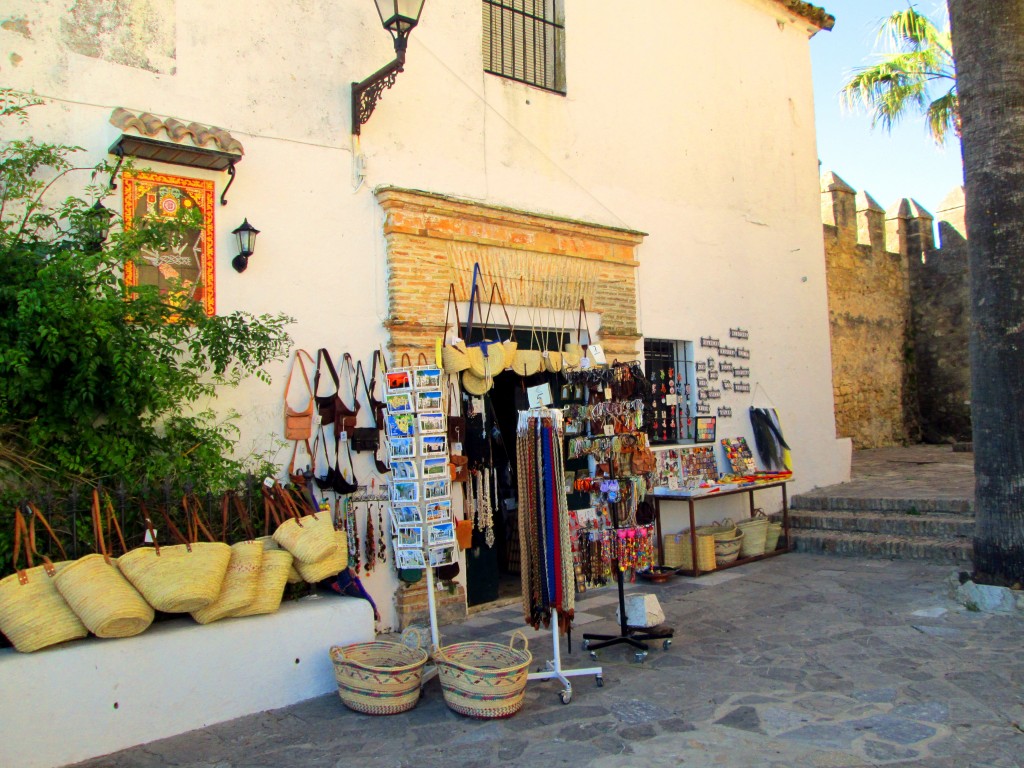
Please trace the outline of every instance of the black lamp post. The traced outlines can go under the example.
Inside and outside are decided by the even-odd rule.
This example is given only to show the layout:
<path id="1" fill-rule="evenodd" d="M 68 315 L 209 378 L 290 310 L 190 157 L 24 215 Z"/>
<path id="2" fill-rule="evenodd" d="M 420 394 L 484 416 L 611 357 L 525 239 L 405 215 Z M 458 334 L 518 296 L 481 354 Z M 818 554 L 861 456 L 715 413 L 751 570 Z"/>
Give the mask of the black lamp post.
<path id="1" fill-rule="evenodd" d="M 91 254 L 98 253 L 102 248 L 108 237 L 114 213 L 104 206 L 98 199 L 85 213 L 85 218 L 88 234 L 86 241 L 86 251 Z"/>
<path id="2" fill-rule="evenodd" d="M 256 229 L 244 219 L 243 224 L 236 228 L 233 232 L 237 239 L 239 250 L 239 254 L 233 258 L 232 263 L 233 268 L 239 273 L 244 272 L 248 265 L 248 259 L 254 253 L 256 236 L 261 232 Z"/>
<path id="3" fill-rule="evenodd" d="M 383 26 L 393 36 L 396 59 L 361 82 L 352 84 L 352 132 L 355 136 L 360 134 L 362 124 L 367 122 L 384 90 L 391 87 L 397 78 L 397 74 L 403 71 L 409 34 L 418 23 L 425 0 L 374 0 Z"/>

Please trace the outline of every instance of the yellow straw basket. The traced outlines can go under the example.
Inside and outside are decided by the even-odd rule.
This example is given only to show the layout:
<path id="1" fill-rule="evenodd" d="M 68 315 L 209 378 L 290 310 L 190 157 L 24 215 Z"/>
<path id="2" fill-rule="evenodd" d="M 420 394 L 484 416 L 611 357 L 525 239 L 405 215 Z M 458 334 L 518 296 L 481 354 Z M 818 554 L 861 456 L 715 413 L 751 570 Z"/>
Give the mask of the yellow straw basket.
<path id="1" fill-rule="evenodd" d="M 496 376 L 504 370 L 506 363 L 503 343 L 499 341 L 487 341 L 468 347 L 469 370 L 477 377 L 484 378 Z"/>
<path id="2" fill-rule="evenodd" d="M 192 616 L 199 624 L 207 624 L 233 615 L 238 611 L 250 605 L 256 597 L 264 553 L 263 545 L 256 541 L 244 541 L 230 546 L 230 559 L 218 597 L 211 604 L 192 612 Z"/>
<path id="3" fill-rule="evenodd" d="M 336 546 L 335 530 L 329 511 L 302 515 L 283 489 L 279 495 L 288 517 L 278 526 L 273 535 L 274 540 L 283 548 L 291 552 L 296 560 L 308 564 L 316 563 L 330 556 Z M 276 502 L 271 501 L 271 507 L 276 513 Z"/>
<path id="4" fill-rule="evenodd" d="M 296 560 L 293 564 L 302 580 L 308 583 L 316 583 L 339 573 L 348 566 L 348 549 L 346 532 L 336 530 L 334 534 L 336 545 L 326 558 L 316 563 L 309 564 Z"/>
<path id="5" fill-rule="evenodd" d="M 766 549 L 766 538 L 769 522 L 768 517 L 760 516 L 737 522 L 737 528 L 743 532 L 740 554 L 741 558 L 763 555 Z"/>
<path id="6" fill-rule="evenodd" d="M 688 531 L 682 533 L 665 535 L 663 543 L 664 565 L 684 570 L 694 570 L 690 535 Z M 715 544 L 713 535 L 698 533 L 697 538 L 697 559 L 699 570 L 704 571 L 712 571 L 716 568 L 715 553 Z"/>
<path id="7" fill-rule="evenodd" d="M 423 668 L 429 658 L 427 652 L 421 648 L 421 639 L 418 630 L 409 627 L 403 635 L 401 643 L 379 641 L 353 644 L 342 647 L 335 646 L 330 649 L 340 699 L 350 709 L 370 715 L 390 715 L 407 711 L 415 706 L 420 696 Z"/>
<path id="8" fill-rule="evenodd" d="M 781 522 L 770 522 L 768 527 L 766 535 L 765 552 L 772 552 L 776 550 L 778 546 L 779 539 L 781 535 L 783 526 Z"/>
<path id="9" fill-rule="evenodd" d="M 100 553 L 87 555 L 69 564 L 58 573 L 55 579 L 57 589 L 89 630 L 99 638 L 120 638 L 138 635 L 150 626 L 154 618 L 154 610 L 120 571 L 110 552 L 109 534 L 116 531 L 123 551 L 126 547 L 112 504 L 107 499 L 107 529 L 105 534 L 100 512 L 99 493 L 93 492 L 93 528 Z"/>
<path id="10" fill-rule="evenodd" d="M 438 648 L 433 655 L 438 671 L 445 701 L 449 708 L 460 714 L 477 718 L 499 718 L 512 716 L 521 709 L 532 656 L 528 649 L 528 640 L 522 632 L 515 631 L 508 646 L 486 642 L 465 642 Z M 517 637 L 523 641 L 523 649 L 515 649 L 514 644 Z"/>
<path id="11" fill-rule="evenodd" d="M 464 341 L 458 341 L 454 343 L 446 345 L 442 348 L 442 366 L 446 373 L 458 373 L 470 368 L 470 359 L 466 345 Z"/>
<path id="12" fill-rule="evenodd" d="M 278 547 L 270 537 L 263 537 L 260 541 L 264 547 L 254 600 L 250 604 L 232 614 L 233 618 L 274 613 L 279 609 L 289 573 L 292 569 L 293 557 L 288 551 Z"/>
<path id="13" fill-rule="evenodd" d="M 14 558 L 16 572 L 0 581 L 0 629 L 19 652 L 31 652 L 60 643 L 88 636 L 88 630 L 67 604 L 54 585 L 53 575 L 66 567 L 66 563 L 53 564 L 48 560 L 41 566 L 18 569 L 19 551 L 22 547 L 22 534 L 25 538 L 24 548 L 30 567 L 32 562 L 32 547 L 29 542 L 31 538 L 20 511 L 15 511 Z"/>

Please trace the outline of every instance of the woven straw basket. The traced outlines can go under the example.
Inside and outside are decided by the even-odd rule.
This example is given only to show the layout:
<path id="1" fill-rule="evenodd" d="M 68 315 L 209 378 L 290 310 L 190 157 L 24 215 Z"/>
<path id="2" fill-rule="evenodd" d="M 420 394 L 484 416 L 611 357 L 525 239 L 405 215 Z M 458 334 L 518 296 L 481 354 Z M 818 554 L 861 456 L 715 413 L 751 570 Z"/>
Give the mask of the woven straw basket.
<path id="1" fill-rule="evenodd" d="M 540 350 L 529 350 L 519 349 L 516 353 L 511 366 L 514 372 L 524 377 L 533 375 L 544 370 L 544 361 Z"/>
<path id="2" fill-rule="evenodd" d="M 504 358 L 504 363 L 505 369 L 511 369 L 514 360 L 518 350 L 518 342 L 511 339 L 508 339 L 502 342 Z"/>
<path id="3" fill-rule="evenodd" d="M 270 536 L 256 539 L 264 548 L 254 599 L 247 606 L 231 614 L 234 617 L 241 617 L 274 613 L 279 609 L 289 573 L 292 569 L 293 557 L 288 551 L 281 548 Z"/>
<path id="4" fill-rule="evenodd" d="M 663 543 L 664 565 L 671 567 L 686 570 L 694 570 L 690 535 L 688 531 L 682 533 L 665 535 Z M 714 536 L 707 534 L 697 534 L 697 560 L 699 571 L 712 571 L 716 568 Z"/>
<path id="5" fill-rule="evenodd" d="M 458 373 L 467 369 L 470 367 L 470 361 L 466 345 L 464 341 L 459 341 L 453 344 L 445 345 L 442 349 L 442 366 L 446 373 Z"/>
<path id="6" fill-rule="evenodd" d="M 51 571 L 58 573 L 68 566 L 66 561 L 46 566 L 38 566 L 18 571 L 0 581 L 0 630 L 11 642 L 17 651 L 27 653 L 70 640 L 87 637 L 88 630 L 57 591 Z"/>
<path id="7" fill-rule="evenodd" d="M 316 563 L 308 564 L 298 561 L 293 562 L 294 567 L 303 581 L 314 584 L 327 578 L 335 576 L 347 567 L 349 554 L 346 532 L 335 530 L 336 546 L 326 558 Z"/>
<path id="8" fill-rule="evenodd" d="M 467 350 L 470 364 L 468 370 L 478 377 L 483 378 L 497 376 L 506 366 L 503 343 L 499 341 L 483 342 L 478 345 L 469 346 Z"/>
<path id="9" fill-rule="evenodd" d="M 778 546 L 779 539 L 781 535 L 783 526 L 781 522 L 770 522 L 768 527 L 766 535 L 765 552 L 772 552 L 776 550 Z"/>
<path id="10" fill-rule="evenodd" d="M 330 649 L 340 699 L 350 709 L 370 715 L 389 715 L 404 712 L 414 707 L 419 699 L 423 668 L 429 658 L 427 652 L 420 647 L 421 639 L 417 630 L 410 628 L 403 634 L 401 643 L 379 641 L 353 644 L 342 647 L 335 646 Z M 410 643 L 410 638 L 414 638 L 415 646 Z"/>
<path id="11" fill-rule="evenodd" d="M 541 354 L 544 362 L 544 369 L 549 372 L 554 373 L 558 373 L 562 371 L 564 364 L 562 353 L 558 351 L 551 351 L 549 350 Z"/>
<path id="12" fill-rule="evenodd" d="M 150 626 L 154 618 L 154 611 L 139 592 L 124 576 L 119 569 L 116 561 L 101 554 L 89 554 L 71 563 L 57 573 L 55 585 L 68 604 L 92 633 L 101 638 L 119 638 L 130 637 L 140 634 Z"/>
<path id="13" fill-rule="evenodd" d="M 575 368 L 579 367 L 584 353 L 582 346 L 577 343 L 567 343 L 564 347 L 562 352 L 563 368 Z"/>
<path id="14" fill-rule="evenodd" d="M 738 559 L 744 536 L 743 530 L 735 529 L 730 538 L 730 534 L 724 534 L 716 535 L 715 540 L 715 549 L 716 565 L 720 566 L 724 564 L 733 562 Z"/>
<path id="15" fill-rule="evenodd" d="M 212 603 L 219 595 L 231 557 L 231 548 L 225 543 L 198 542 L 188 545 L 161 546 L 158 553 L 155 547 L 139 547 L 118 558 L 118 568 L 156 610 L 173 613 L 191 613 Z"/>
<path id="16" fill-rule="evenodd" d="M 742 531 L 743 535 L 740 552 L 740 556 L 745 558 L 764 554 L 766 547 L 766 538 L 769 522 L 767 517 L 761 516 L 738 522 L 736 527 Z"/>
<path id="17" fill-rule="evenodd" d="M 295 559 L 304 563 L 316 563 L 328 557 L 336 546 L 335 531 L 330 513 L 308 514 L 299 518 L 291 517 L 278 526 L 273 535 L 274 540 L 283 548 L 291 552 Z"/>
<path id="18" fill-rule="evenodd" d="M 256 596 L 264 553 L 263 543 L 255 541 L 245 541 L 231 545 L 230 561 L 218 597 L 212 603 L 192 613 L 192 617 L 200 624 L 207 624 L 233 615 L 238 611 L 250 605 Z"/>
<path id="19" fill-rule="evenodd" d="M 482 377 L 476 375 L 471 370 L 467 370 L 462 373 L 462 386 L 465 391 L 472 395 L 481 396 L 493 387 L 493 378 L 488 376 Z"/>
<path id="20" fill-rule="evenodd" d="M 528 640 L 523 633 L 516 630 L 508 646 L 486 642 L 464 642 L 437 649 L 434 654 L 445 701 L 449 708 L 460 714 L 477 718 L 499 718 L 512 716 L 522 708 L 530 663 L 533 657 L 528 649 Z M 523 649 L 515 649 L 514 644 L 517 637 L 523 640 Z"/>

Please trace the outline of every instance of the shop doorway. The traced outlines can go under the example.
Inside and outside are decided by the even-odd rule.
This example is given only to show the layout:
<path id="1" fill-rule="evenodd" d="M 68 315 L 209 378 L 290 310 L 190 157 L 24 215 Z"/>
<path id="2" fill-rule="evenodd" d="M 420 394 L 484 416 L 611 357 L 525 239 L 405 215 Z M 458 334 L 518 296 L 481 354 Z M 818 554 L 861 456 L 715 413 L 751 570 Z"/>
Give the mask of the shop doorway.
<path id="1" fill-rule="evenodd" d="M 494 533 L 494 546 L 487 546 L 485 532 L 474 529 L 472 547 L 466 551 L 466 568 L 467 602 L 469 606 L 477 606 L 519 596 L 521 592 L 519 563 L 518 512 L 518 475 L 516 463 L 516 436 L 519 412 L 528 408 L 527 388 L 546 384 L 550 386 L 553 406 L 561 406 L 561 388 L 564 380 L 561 374 L 546 372 L 524 377 L 509 371 L 505 371 L 494 378 L 493 388 L 481 398 L 473 399 L 466 411 L 472 415 L 467 419 L 467 451 L 475 457 L 481 456 L 480 466 L 489 469 L 492 474 L 492 497 Z M 530 333 L 515 332 L 515 339 L 527 349 L 531 343 Z M 561 348 L 565 340 L 560 337 L 552 348 Z M 561 330 L 553 333 L 562 337 Z"/>

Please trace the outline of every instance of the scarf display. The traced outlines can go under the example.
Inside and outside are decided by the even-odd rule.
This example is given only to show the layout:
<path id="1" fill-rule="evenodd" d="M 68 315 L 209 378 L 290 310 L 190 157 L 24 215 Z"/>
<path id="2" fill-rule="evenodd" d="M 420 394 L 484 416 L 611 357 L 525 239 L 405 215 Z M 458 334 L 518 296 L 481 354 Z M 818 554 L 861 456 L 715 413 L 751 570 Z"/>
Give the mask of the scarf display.
<path id="1" fill-rule="evenodd" d="M 564 476 L 561 413 L 555 410 L 537 409 L 520 412 L 517 433 L 517 450 L 519 515 L 518 520 L 523 608 L 526 622 L 535 628 L 550 625 L 552 608 L 558 612 L 559 631 L 568 632 L 574 615 L 575 577 Z"/>

